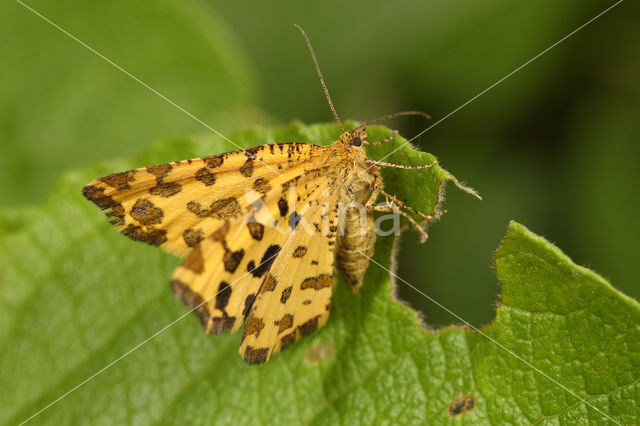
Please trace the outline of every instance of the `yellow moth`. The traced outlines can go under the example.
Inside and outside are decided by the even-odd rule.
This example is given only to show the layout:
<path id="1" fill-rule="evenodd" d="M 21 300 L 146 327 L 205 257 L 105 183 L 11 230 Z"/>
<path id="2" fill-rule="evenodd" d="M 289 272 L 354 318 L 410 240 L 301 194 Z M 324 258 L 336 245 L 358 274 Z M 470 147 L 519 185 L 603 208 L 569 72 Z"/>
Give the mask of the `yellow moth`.
<path id="1" fill-rule="evenodd" d="M 392 211 L 406 216 L 426 238 L 424 231 L 404 209 L 422 216 L 425 220 L 432 218 L 405 206 L 385 191 L 378 173 L 379 167 L 428 168 L 436 163 L 419 166 L 396 165 L 367 158 L 363 145 L 388 143 L 393 137 L 373 143 L 367 140 L 366 125 L 400 115 L 427 114 L 411 111 L 398 113 L 362 124 L 352 130 L 345 131 L 332 103 L 310 42 L 302 29 L 296 26 L 305 37 L 331 110 L 342 131 L 340 139 L 327 146 L 298 143 L 270 144 L 237 151 L 112 174 L 95 180 L 83 188 L 83 194 L 107 213 L 118 230 L 133 239 L 155 245 L 185 259 L 175 271 L 171 281 L 174 294 L 198 315 L 207 334 L 219 334 L 236 331 L 244 324 L 240 354 L 248 364 L 259 364 L 326 323 L 329 315 L 335 265 L 352 292 L 358 292 L 376 242 L 373 211 Z M 386 198 L 386 204 L 376 205 L 379 196 Z"/>

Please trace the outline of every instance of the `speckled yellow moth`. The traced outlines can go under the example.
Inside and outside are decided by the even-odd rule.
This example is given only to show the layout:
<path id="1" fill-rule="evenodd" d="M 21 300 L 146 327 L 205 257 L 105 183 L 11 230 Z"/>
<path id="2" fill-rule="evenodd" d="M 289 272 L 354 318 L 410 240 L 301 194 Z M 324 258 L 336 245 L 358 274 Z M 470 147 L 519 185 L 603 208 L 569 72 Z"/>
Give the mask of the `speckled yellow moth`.
<path id="1" fill-rule="evenodd" d="M 327 146 L 299 143 L 270 144 L 211 156 L 115 173 L 95 180 L 83 188 L 83 195 L 106 212 L 118 230 L 133 239 L 155 245 L 185 259 L 174 272 L 171 283 L 174 293 L 199 316 L 206 333 L 213 334 L 236 331 L 244 324 L 240 353 L 248 364 L 259 364 L 326 323 L 329 316 L 335 265 L 352 292 L 357 292 L 362 283 L 376 239 L 373 211 L 402 213 L 426 237 L 423 230 L 406 211 L 431 219 L 403 204 L 384 190 L 378 167 L 428 168 L 436 163 L 417 166 L 401 166 L 367 158 L 363 145 L 388 143 L 393 137 L 373 143 L 367 140 L 367 125 L 401 115 L 427 115 L 416 111 L 397 113 L 364 123 L 351 130 L 345 130 L 334 108 L 310 42 L 302 28 L 296 26 L 305 37 L 331 110 L 342 131 L 340 139 Z M 376 204 L 378 197 L 385 197 L 386 203 Z"/>

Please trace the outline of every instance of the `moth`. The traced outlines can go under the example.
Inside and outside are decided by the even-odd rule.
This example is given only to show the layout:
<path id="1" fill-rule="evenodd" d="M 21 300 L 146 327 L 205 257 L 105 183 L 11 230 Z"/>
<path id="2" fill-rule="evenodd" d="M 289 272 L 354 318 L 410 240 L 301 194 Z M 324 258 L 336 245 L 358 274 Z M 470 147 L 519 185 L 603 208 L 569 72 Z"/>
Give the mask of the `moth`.
<path id="1" fill-rule="evenodd" d="M 334 107 L 311 44 L 305 32 L 296 25 L 305 38 L 331 111 L 342 132 L 339 140 L 327 146 L 299 143 L 270 144 L 216 155 L 115 173 L 95 180 L 83 188 L 83 195 L 102 209 L 108 210 L 107 215 L 118 230 L 130 238 L 157 246 L 185 259 L 172 275 L 171 284 L 174 294 L 197 314 L 207 335 L 234 332 L 244 324 L 240 353 L 247 364 L 259 364 L 325 324 L 329 317 L 335 266 L 339 270 L 350 291 L 356 293 L 362 285 L 376 239 L 373 211 L 395 212 L 407 218 L 425 238 L 424 231 L 408 211 L 428 220 L 433 218 L 405 205 L 384 190 L 378 167 L 415 169 L 432 167 L 435 163 L 417 166 L 396 165 L 367 158 L 364 146 L 389 143 L 397 133 L 382 141 L 368 141 L 367 126 L 399 115 L 427 115 L 414 111 L 395 113 L 360 125 L 351 130 L 345 130 Z M 385 197 L 385 203 L 376 204 L 379 197 Z"/>

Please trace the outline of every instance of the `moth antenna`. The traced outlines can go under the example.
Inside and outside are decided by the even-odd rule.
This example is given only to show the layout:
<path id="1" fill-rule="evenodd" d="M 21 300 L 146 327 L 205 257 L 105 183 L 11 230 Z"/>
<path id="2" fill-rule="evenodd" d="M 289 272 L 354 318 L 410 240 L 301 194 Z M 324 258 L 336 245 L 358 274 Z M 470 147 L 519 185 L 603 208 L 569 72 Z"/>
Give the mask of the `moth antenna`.
<path id="1" fill-rule="evenodd" d="M 404 111 L 382 116 L 373 120 L 361 124 L 355 129 L 365 127 L 369 125 L 401 116 L 418 115 L 428 119 L 432 118 L 428 114 L 420 111 Z"/>
<path id="2" fill-rule="evenodd" d="M 327 100 L 334 117 L 344 134 L 345 130 L 341 122 L 335 109 L 331 99 L 321 71 L 316 57 L 310 41 L 305 32 L 299 25 L 295 24 L 294 25 L 302 34 L 305 39 L 311 54 L 313 60 Z"/>
<path id="3" fill-rule="evenodd" d="M 387 167 L 405 169 L 423 169 L 430 168 L 437 164 L 437 160 L 425 165 L 417 165 L 413 166 L 407 165 L 402 165 L 390 163 L 389 162 L 367 159 L 367 161 L 379 166 L 383 167 Z"/>

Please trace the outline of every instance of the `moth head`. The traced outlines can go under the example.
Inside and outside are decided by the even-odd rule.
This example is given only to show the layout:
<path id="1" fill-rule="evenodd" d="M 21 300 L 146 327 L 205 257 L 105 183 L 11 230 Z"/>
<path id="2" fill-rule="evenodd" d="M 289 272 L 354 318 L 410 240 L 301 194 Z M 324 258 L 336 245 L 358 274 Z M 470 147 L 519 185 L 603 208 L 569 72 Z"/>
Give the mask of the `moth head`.
<path id="1" fill-rule="evenodd" d="M 366 139 L 368 135 L 364 127 L 360 127 L 349 131 L 344 132 L 341 136 L 341 141 L 346 145 L 350 147 L 361 147 L 363 143 Z"/>

